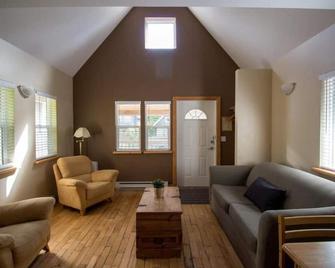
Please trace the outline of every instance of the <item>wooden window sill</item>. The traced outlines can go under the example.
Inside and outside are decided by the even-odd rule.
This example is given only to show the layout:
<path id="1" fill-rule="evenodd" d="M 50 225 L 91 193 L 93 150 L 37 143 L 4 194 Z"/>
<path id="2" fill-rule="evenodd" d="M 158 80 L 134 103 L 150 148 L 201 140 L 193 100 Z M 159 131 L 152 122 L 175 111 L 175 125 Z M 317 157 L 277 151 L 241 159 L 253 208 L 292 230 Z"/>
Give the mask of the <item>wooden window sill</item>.
<path id="1" fill-rule="evenodd" d="M 333 179 L 335 179 L 335 171 L 319 167 L 313 167 L 312 170 L 317 173 L 325 176 L 330 177 Z"/>
<path id="2" fill-rule="evenodd" d="M 0 170 L 0 179 L 3 178 L 7 177 L 14 174 L 16 171 L 16 167 L 9 167 L 1 169 Z"/>
<path id="3" fill-rule="evenodd" d="M 172 151 L 170 150 L 156 150 L 158 151 L 152 150 L 147 150 L 142 153 L 144 154 L 172 154 Z"/>
<path id="4" fill-rule="evenodd" d="M 49 157 L 48 157 L 36 160 L 34 163 L 36 165 L 41 164 L 52 161 L 56 160 L 60 157 L 57 155 Z"/>
<path id="5" fill-rule="evenodd" d="M 143 153 L 140 151 L 114 151 L 113 154 L 116 155 L 139 155 Z"/>

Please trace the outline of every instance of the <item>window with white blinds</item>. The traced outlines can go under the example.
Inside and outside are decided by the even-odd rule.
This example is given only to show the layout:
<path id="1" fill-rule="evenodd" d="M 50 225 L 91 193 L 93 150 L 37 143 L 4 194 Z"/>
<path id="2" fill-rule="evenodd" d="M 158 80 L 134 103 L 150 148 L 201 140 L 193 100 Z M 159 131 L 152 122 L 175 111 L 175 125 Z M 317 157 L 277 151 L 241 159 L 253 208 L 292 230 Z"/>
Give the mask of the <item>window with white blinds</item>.
<path id="1" fill-rule="evenodd" d="M 320 166 L 328 169 L 335 170 L 335 72 L 320 76 L 323 84 L 322 88 L 321 101 L 321 112 L 320 135 Z"/>
<path id="2" fill-rule="evenodd" d="M 141 151 L 141 101 L 116 101 L 115 104 L 115 112 L 116 134 L 116 151 Z"/>
<path id="3" fill-rule="evenodd" d="M 12 163 L 14 154 L 15 144 L 14 130 L 15 124 L 14 116 L 15 110 L 15 90 L 13 86 L 6 82 L 0 81 L 0 144 L 0 169 L 8 166 Z"/>
<path id="4" fill-rule="evenodd" d="M 40 93 L 36 93 L 35 96 L 35 145 L 36 159 L 40 159 L 56 155 L 57 153 L 57 108 L 56 99 L 53 97 L 47 96 Z"/>

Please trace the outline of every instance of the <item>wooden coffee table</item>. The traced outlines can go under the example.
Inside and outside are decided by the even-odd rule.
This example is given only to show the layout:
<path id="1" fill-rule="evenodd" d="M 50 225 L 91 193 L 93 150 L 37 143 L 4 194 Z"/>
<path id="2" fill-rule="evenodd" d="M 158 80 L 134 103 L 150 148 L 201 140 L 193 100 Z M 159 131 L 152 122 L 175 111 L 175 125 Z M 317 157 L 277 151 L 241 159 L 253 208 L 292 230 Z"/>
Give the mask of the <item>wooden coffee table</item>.
<path id="1" fill-rule="evenodd" d="M 158 199 L 154 197 L 154 188 L 147 188 L 145 189 L 136 212 L 136 236 L 137 258 L 165 258 L 180 257 L 182 246 L 182 232 L 181 219 L 182 211 L 179 190 L 177 187 L 165 187 L 164 192 L 164 198 Z"/>

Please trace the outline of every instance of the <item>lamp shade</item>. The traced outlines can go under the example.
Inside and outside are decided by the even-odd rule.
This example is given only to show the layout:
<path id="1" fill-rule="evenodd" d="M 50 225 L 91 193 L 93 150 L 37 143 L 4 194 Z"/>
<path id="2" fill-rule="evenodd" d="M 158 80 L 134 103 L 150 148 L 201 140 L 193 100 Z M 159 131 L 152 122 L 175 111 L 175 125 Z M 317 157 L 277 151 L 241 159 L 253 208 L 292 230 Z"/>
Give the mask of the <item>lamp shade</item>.
<path id="1" fill-rule="evenodd" d="M 83 127 L 81 127 L 77 129 L 74 134 L 74 137 L 79 138 L 87 138 L 91 137 L 91 136 L 87 128 Z"/>

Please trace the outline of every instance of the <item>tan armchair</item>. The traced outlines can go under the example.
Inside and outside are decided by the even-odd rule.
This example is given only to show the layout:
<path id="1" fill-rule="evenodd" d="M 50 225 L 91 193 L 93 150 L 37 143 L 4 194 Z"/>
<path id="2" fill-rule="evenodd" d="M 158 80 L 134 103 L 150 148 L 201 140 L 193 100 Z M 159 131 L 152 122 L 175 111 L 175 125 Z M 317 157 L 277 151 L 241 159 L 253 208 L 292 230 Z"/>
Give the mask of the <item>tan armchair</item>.
<path id="1" fill-rule="evenodd" d="M 82 156 L 75 156 L 59 158 L 53 167 L 55 175 L 58 193 L 59 201 L 62 204 L 80 210 L 81 215 L 84 215 L 87 207 L 107 199 L 111 199 L 114 193 L 116 179 L 119 173 L 117 170 L 100 170 L 92 172 L 91 165 L 91 161 L 88 157 L 80 155 Z"/>
<path id="2" fill-rule="evenodd" d="M 16 202 L 0 206 L 0 268 L 25 268 L 29 266 L 39 254 L 42 249 L 49 251 L 48 242 L 50 238 L 50 226 L 49 219 L 55 203 L 55 199 L 51 197 L 40 197 Z"/>

